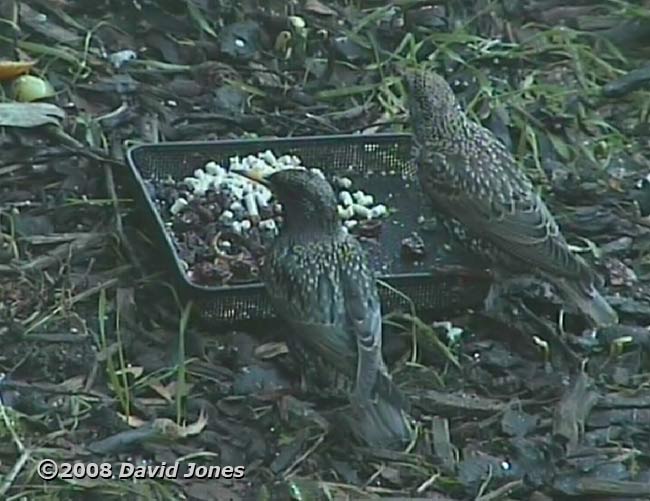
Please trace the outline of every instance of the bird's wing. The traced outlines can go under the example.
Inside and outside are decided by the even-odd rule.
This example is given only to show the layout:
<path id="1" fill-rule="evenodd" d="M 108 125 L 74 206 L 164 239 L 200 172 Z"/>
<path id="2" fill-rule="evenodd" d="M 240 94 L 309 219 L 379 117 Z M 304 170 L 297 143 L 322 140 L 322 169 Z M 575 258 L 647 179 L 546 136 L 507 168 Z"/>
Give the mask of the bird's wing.
<path id="1" fill-rule="evenodd" d="M 368 272 L 368 277 L 350 273 L 344 270 L 341 276 L 341 280 L 345 303 L 345 307 L 348 323 L 356 341 L 357 351 L 356 381 L 355 388 L 358 397 L 365 401 L 370 400 L 377 381 L 379 369 L 383 366 L 381 349 L 382 341 L 382 323 L 380 302 L 373 277 Z"/>
<path id="2" fill-rule="evenodd" d="M 479 236 L 491 242 L 504 251 L 530 264 L 550 273 L 573 278 L 586 276 L 588 270 L 583 260 L 571 252 L 554 218 L 528 179 L 519 169 L 509 152 L 500 144 L 491 150 L 478 151 L 471 156 L 463 153 L 441 154 L 419 151 L 423 181 L 439 206 Z"/>
<path id="3" fill-rule="evenodd" d="M 265 269 L 265 280 L 271 303 L 278 314 L 291 325 L 293 334 L 305 345 L 352 378 L 354 374 L 354 341 L 351 333 L 346 331 L 346 321 L 341 292 L 335 285 L 337 278 L 332 269 L 304 271 L 304 267 L 300 265 L 301 253 L 295 250 L 280 256 L 271 256 Z"/>

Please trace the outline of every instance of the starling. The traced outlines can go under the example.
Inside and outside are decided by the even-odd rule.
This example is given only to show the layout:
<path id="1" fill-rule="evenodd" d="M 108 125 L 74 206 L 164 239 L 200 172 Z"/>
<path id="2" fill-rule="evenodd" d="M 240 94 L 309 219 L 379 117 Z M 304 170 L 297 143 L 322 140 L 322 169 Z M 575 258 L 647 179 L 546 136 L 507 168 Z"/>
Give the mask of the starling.
<path id="1" fill-rule="evenodd" d="M 527 275 L 535 275 L 555 285 L 563 298 L 576 307 L 597 327 L 617 323 L 618 315 L 595 288 L 598 278 L 583 259 L 571 251 L 554 218 L 529 179 L 503 144 L 487 129 L 469 119 L 460 106 L 450 86 L 439 74 L 422 70 L 408 70 L 404 76 L 413 137 L 413 155 L 421 185 L 448 232 L 469 251 L 486 262 L 495 272 L 495 283 L 486 300 L 487 310 L 494 308 L 494 302 L 509 281 L 515 282 Z"/>
<path id="2" fill-rule="evenodd" d="M 370 447 L 396 448 L 402 447 L 410 441 L 412 433 L 406 413 L 409 405 L 390 377 L 382 356 L 382 316 L 375 278 L 360 243 L 345 231 L 338 216 L 336 196 L 330 184 L 319 174 L 303 169 L 285 169 L 277 171 L 253 170 L 237 172 L 270 188 L 283 207 L 283 222 L 279 234 L 266 251 L 261 274 L 275 310 L 290 325 L 292 340 L 308 355 L 314 355 L 347 379 L 353 388 L 350 400 L 354 415 L 353 431 Z"/>

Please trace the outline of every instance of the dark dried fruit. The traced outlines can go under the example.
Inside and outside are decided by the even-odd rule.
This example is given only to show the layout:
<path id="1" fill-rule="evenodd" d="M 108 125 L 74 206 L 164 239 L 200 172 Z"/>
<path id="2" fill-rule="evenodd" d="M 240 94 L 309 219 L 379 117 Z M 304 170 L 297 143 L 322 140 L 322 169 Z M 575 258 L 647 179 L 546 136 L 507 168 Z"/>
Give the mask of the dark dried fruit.
<path id="1" fill-rule="evenodd" d="M 213 203 L 206 205 L 198 203 L 193 208 L 196 212 L 200 218 L 202 222 L 206 223 L 210 223 L 214 221 L 220 215 L 221 211 L 219 204 Z"/>
<path id="2" fill-rule="evenodd" d="M 215 283 L 226 281 L 231 275 L 231 273 L 227 266 L 222 265 L 218 266 L 208 261 L 202 261 L 190 268 L 189 276 L 192 281 L 198 284 L 205 285 L 211 285 Z"/>
<path id="3" fill-rule="evenodd" d="M 372 238 L 376 239 L 380 237 L 382 226 L 382 221 L 377 219 L 366 220 L 360 221 L 354 229 L 354 233 L 360 236 L 368 238 Z"/>
<path id="4" fill-rule="evenodd" d="M 406 259 L 415 261 L 423 259 L 426 254 L 426 250 L 425 245 L 423 240 L 419 234 L 414 232 L 411 236 L 403 239 L 401 243 L 401 248 L 402 256 Z"/>
<path id="5" fill-rule="evenodd" d="M 235 259 L 231 264 L 231 270 L 233 274 L 233 277 L 239 280 L 251 280 L 257 276 L 257 268 L 255 264 L 249 259 L 243 257 L 240 259 Z"/>
<path id="6" fill-rule="evenodd" d="M 200 227 L 201 221 L 199 216 L 196 212 L 186 211 L 181 213 L 174 219 L 174 230 L 183 232 Z"/>

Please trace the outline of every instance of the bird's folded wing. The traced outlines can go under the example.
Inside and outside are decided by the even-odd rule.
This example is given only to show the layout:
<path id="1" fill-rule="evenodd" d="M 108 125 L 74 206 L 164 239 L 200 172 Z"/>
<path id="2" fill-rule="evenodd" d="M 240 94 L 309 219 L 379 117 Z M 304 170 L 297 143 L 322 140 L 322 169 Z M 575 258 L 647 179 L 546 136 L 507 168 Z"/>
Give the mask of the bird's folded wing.
<path id="1" fill-rule="evenodd" d="M 475 175 L 464 175 L 465 189 L 458 189 L 458 184 L 452 179 L 445 180 L 443 176 L 436 176 L 436 201 L 449 213 L 483 239 L 490 241 L 504 251 L 547 272 L 573 278 L 584 276 L 588 272 L 583 260 L 572 253 L 547 207 L 522 174 L 516 172 L 517 166 L 509 156 L 504 154 L 499 157 L 501 168 L 508 169 L 508 175 L 502 177 L 483 173 L 480 169 L 476 169 Z M 476 167 L 466 164 L 469 160 L 459 155 L 430 155 L 431 162 L 451 162 L 468 172 Z M 448 173 L 454 169 L 443 169 Z"/>
<path id="2" fill-rule="evenodd" d="M 286 318 L 294 333 L 301 341 L 306 346 L 313 352 L 321 357 L 333 366 L 351 378 L 354 377 L 353 367 L 354 361 L 351 343 L 349 343 L 349 334 L 342 328 L 336 325 L 310 322 L 302 320 L 297 317 Z"/>
<path id="3" fill-rule="evenodd" d="M 382 341 L 382 323 L 380 303 L 374 284 L 363 283 L 359 278 L 343 273 L 341 278 L 343 286 L 345 306 L 349 326 L 353 332 L 357 347 L 356 393 L 359 398 L 366 401 L 371 399 L 377 378 L 379 369 L 383 366 L 381 349 Z"/>

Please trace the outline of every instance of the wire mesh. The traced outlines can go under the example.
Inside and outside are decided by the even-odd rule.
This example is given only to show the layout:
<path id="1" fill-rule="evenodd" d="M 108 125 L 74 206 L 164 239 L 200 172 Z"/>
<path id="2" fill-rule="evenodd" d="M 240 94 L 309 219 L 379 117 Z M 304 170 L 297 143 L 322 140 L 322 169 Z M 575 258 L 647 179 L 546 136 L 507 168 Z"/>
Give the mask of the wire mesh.
<path id="1" fill-rule="evenodd" d="M 291 154 L 299 156 L 304 166 L 320 168 L 327 175 L 344 175 L 352 179 L 355 188 L 373 195 L 377 203 L 383 203 L 391 209 L 391 215 L 383 225 L 378 243 L 363 242 L 380 279 L 396 289 L 409 299 L 384 287 L 379 287 L 384 311 L 399 309 L 408 310 L 413 304 L 416 308 L 437 310 L 476 304 L 483 296 L 487 287 L 482 280 L 473 281 L 466 275 L 450 273 L 431 273 L 432 268 L 461 264 L 456 256 L 449 252 L 445 235 L 437 231 L 422 231 L 417 218 L 426 213 L 426 204 L 418 186 L 415 169 L 410 160 L 411 140 L 408 134 L 378 134 L 374 135 L 342 135 L 276 139 L 265 139 L 149 144 L 132 147 L 127 153 L 131 176 L 135 186 L 136 196 L 147 226 L 151 228 L 162 249 L 162 258 L 186 298 L 194 300 L 202 317 L 208 321 L 227 322 L 275 317 L 262 283 L 205 286 L 194 284 L 188 278 L 181 264 L 174 241 L 146 186 L 145 180 L 171 178 L 182 179 L 212 160 L 226 166 L 233 155 L 242 157 L 270 149 L 276 156 Z M 401 254 L 402 240 L 417 231 L 425 241 L 426 256 L 418 262 L 403 259 Z"/>

